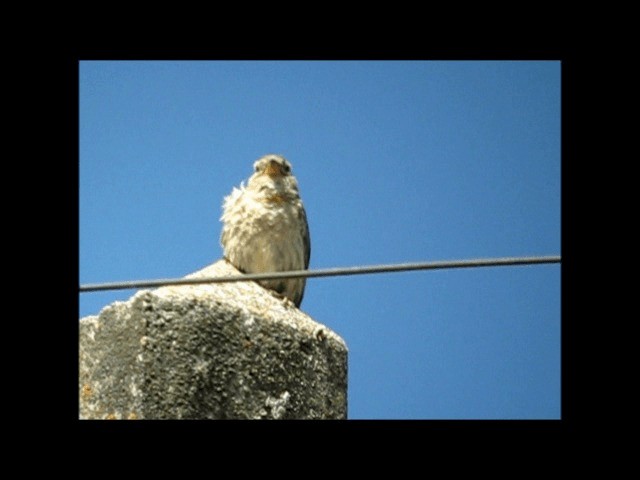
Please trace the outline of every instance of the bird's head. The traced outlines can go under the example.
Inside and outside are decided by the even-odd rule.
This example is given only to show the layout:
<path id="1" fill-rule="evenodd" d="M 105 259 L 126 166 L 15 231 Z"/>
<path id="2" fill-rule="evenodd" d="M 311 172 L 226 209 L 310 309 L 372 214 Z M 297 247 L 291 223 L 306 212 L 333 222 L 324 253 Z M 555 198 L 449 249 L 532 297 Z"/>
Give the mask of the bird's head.
<path id="1" fill-rule="evenodd" d="M 254 177 L 258 175 L 265 175 L 273 179 L 289 176 L 291 175 L 291 165 L 283 156 L 274 154 L 268 154 L 257 160 L 254 164 Z"/>
<path id="2" fill-rule="evenodd" d="M 268 154 L 257 160 L 254 164 L 254 173 L 249 179 L 247 186 L 250 190 L 255 192 L 267 201 L 279 203 L 299 198 L 297 179 L 293 176 L 291 165 L 283 156 L 275 154 Z"/>
<path id="3" fill-rule="evenodd" d="M 256 192 L 270 202 L 280 202 L 293 199 L 298 198 L 298 187 L 297 182 L 292 173 L 291 165 L 283 156 L 275 154 L 268 154 L 257 160 L 254 164 L 254 173 L 249 179 L 247 187 L 252 191 Z"/>

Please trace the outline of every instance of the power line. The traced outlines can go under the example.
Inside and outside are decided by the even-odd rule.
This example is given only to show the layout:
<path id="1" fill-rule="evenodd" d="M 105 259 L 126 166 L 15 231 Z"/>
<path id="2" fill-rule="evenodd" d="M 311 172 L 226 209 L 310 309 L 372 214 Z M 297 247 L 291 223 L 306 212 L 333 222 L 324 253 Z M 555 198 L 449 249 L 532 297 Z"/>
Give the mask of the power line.
<path id="1" fill-rule="evenodd" d="M 88 284 L 80 285 L 79 291 L 83 292 L 158 287 L 172 285 L 189 285 L 211 283 L 221 283 L 241 281 L 250 281 L 304 277 L 306 278 L 351 275 L 398 272 L 418 270 L 429 270 L 463 268 L 506 266 L 561 263 L 561 256 L 540 256 L 538 257 L 509 257 L 463 260 L 426 262 L 380 265 L 330 268 L 325 269 L 246 274 L 235 276 L 144 280 Z"/>

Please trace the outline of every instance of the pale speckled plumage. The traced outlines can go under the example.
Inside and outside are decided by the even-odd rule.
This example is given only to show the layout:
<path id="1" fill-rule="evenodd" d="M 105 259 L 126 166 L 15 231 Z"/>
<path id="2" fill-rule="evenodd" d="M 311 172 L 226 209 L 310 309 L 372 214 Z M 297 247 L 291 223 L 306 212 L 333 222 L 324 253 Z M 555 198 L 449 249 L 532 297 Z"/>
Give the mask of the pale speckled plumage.
<path id="1" fill-rule="evenodd" d="M 254 163 L 254 174 L 250 177 L 246 186 L 242 182 L 239 188 L 234 187 L 231 193 L 224 199 L 223 206 L 221 242 L 225 258 L 238 269 L 246 273 L 253 273 L 308 269 L 310 254 L 310 241 L 306 213 L 299 195 L 297 182 L 291 171 L 291 164 L 281 155 L 270 154 L 262 157 Z M 264 287 L 275 291 L 291 300 L 298 307 L 302 300 L 306 283 L 304 277 L 280 280 L 267 280 L 259 282 Z"/>

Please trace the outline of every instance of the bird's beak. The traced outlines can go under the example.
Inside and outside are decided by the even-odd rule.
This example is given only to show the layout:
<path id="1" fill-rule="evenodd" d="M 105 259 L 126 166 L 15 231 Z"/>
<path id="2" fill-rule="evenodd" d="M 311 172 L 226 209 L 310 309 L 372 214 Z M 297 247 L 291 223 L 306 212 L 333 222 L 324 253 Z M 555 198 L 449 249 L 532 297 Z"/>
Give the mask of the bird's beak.
<path id="1" fill-rule="evenodd" d="M 283 173 L 280 165 L 275 161 L 270 161 L 265 169 L 264 173 L 268 175 L 273 178 L 279 176 L 283 176 Z"/>

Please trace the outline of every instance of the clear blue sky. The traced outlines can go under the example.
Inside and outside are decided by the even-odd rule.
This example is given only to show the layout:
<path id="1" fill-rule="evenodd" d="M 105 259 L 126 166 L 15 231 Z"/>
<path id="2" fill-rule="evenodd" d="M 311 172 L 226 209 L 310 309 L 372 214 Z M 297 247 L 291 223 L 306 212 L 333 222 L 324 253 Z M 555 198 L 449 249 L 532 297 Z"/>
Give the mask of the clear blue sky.
<path id="1" fill-rule="evenodd" d="M 310 268 L 487 257 L 560 254 L 560 62 L 297 61 L 123 62 L 80 62 L 80 283 L 180 277 L 218 260 L 222 254 L 219 239 L 222 198 L 252 173 L 252 162 L 265 153 L 282 153 L 292 162 L 310 223 L 312 247 Z M 560 266 L 556 264 L 309 279 L 301 309 L 339 334 L 349 346 L 349 419 L 560 419 Z M 127 300 L 135 290 L 79 294 L 80 316 L 95 314 L 114 300 Z"/>

